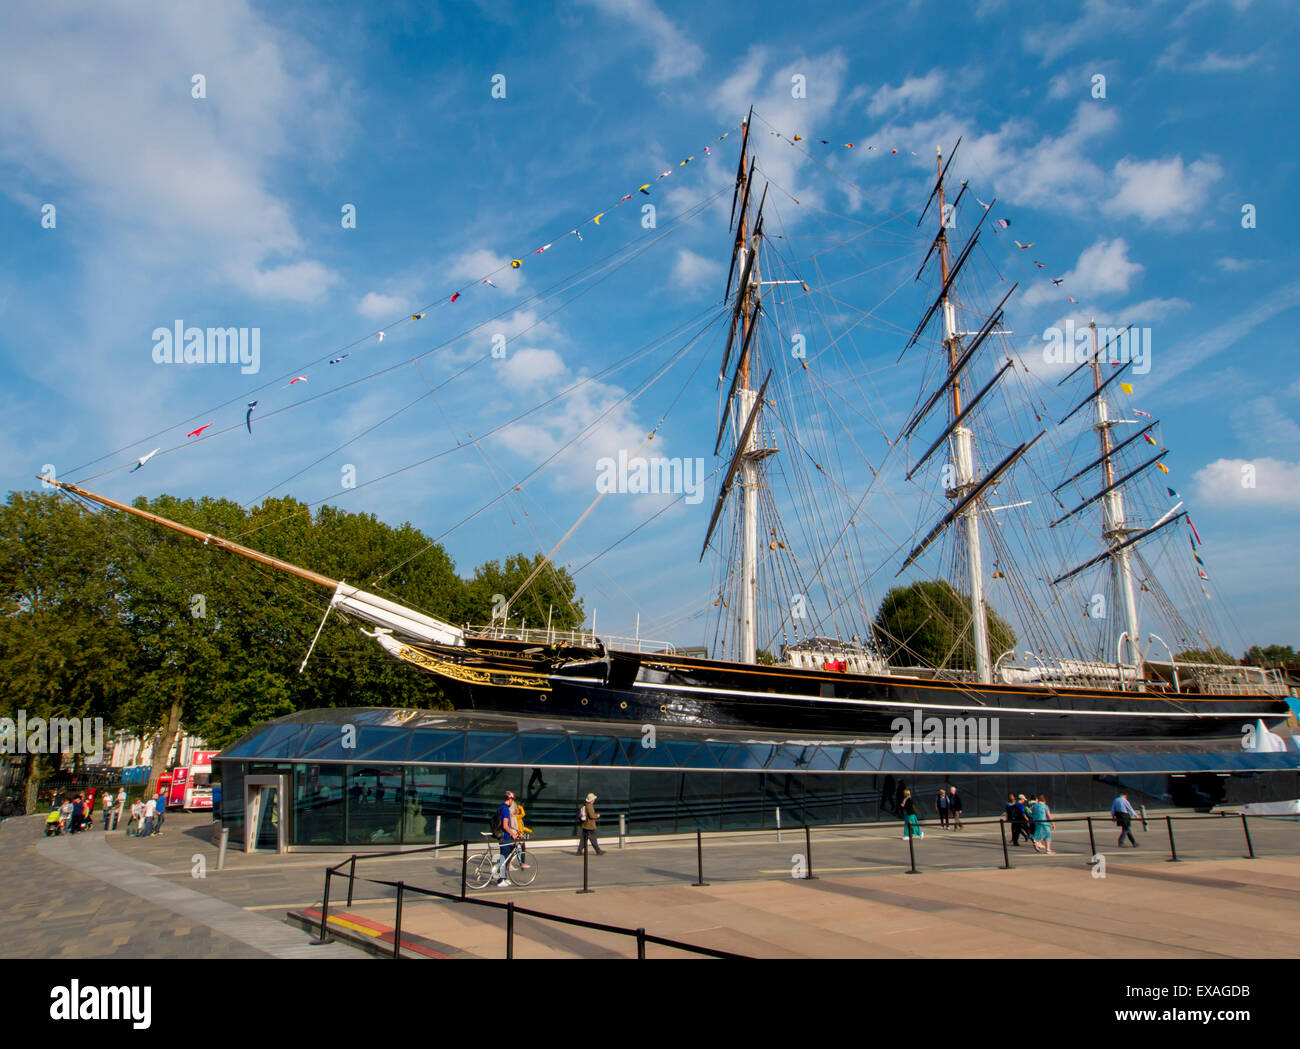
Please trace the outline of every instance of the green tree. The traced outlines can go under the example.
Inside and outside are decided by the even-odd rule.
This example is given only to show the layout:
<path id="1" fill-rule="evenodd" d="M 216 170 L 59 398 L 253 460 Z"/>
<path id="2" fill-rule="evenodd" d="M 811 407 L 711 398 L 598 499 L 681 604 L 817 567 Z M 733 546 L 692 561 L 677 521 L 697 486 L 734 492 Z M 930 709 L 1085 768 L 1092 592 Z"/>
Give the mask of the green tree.
<path id="1" fill-rule="evenodd" d="M 1176 661 L 1216 664 L 1236 664 L 1238 661 L 1223 649 L 1216 646 L 1206 649 L 1190 649 L 1179 652 L 1175 656 Z"/>
<path id="2" fill-rule="evenodd" d="M 120 576 L 110 551 L 104 546 L 100 522 L 73 503 L 53 493 L 12 492 L 0 510 L 0 678 L 5 685 L 0 701 L 0 715 L 14 717 L 22 709 L 28 718 L 77 717 L 109 717 L 129 681 L 130 640 L 124 626 Z M 58 757 L 28 754 L 25 766 L 26 808 L 33 811 L 40 779 Z"/>
<path id="3" fill-rule="evenodd" d="M 1300 656 L 1291 645 L 1271 644 L 1263 647 L 1256 645 L 1251 647 L 1243 656 L 1241 662 L 1248 665 L 1268 667 L 1278 667 L 1293 666 L 1300 662 Z"/>
<path id="4" fill-rule="evenodd" d="M 874 637 L 878 648 L 895 667 L 908 665 L 973 667 L 975 662 L 970 598 L 944 581 L 920 581 L 891 589 L 882 601 L 873 624 Z M 987 612 L 990 650 L 993 658 L 1014 646 L 1016 639 L 1013 629 L 989 606 Z"/>
<path id="5" fill-rule="evenodd" d="M 566 568 L 547 564 L 506 611 L 510 625 L 526 623 L 529 628 L 546 629 L 548 622 L 555 630 L 577 630 L 584 622 L 583 602 L 576 595 L 576 585 Z M 518 553 L 506 558 L 504 565 L 494 560 L 480 565 L 466 585 L 467 620 L 475 624 L 487 624 L 495 617 L 500 618 L 500 610 L 543 560 L 543 555 Z"/>

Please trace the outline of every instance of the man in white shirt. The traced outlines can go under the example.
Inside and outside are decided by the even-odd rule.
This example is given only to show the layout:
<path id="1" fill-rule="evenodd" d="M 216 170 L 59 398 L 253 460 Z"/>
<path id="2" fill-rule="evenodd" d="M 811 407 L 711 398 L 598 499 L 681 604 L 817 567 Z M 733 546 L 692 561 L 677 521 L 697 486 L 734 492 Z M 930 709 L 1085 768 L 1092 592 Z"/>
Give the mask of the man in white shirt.
<path id="1" fill-rule="evenodd" d="M 156 799 L 151 797 L 145 802 L 143 824 L 140 836 L 150 837 L 154 832 L 153 828 L 156 814 Z"/>

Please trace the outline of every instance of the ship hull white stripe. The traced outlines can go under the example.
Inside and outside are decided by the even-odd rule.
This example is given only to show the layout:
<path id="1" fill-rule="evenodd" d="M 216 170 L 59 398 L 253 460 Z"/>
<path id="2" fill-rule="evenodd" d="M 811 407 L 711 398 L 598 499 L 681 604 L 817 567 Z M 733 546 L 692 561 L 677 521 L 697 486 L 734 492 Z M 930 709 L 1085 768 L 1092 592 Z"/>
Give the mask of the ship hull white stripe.
<path id="1" fill-rule="evenodd" d="M 1260 719 L 1280 716 L 1275 712 L 1218 712 L 1206 714 L 1182 712 L 1108 711 L 1103 710 L 970 706 L 889 700 L 874 700 L 813 696 L 773 692 L 757 693 L 706 687 L 638 682 L 632 683 L 635 688 L 723 695 L 752 699 L 785 699 L 808 702 L 866 706 L 972 711 L 980 714 L 1019 713 L 1043 715 L 1083 715 L 1149 717 L 1174 717 L 1195 718 L 1218 717 Z M 562 680 L 585 680 L 597 687 L 600 683 L 592 679 L 566 678 Z"/>

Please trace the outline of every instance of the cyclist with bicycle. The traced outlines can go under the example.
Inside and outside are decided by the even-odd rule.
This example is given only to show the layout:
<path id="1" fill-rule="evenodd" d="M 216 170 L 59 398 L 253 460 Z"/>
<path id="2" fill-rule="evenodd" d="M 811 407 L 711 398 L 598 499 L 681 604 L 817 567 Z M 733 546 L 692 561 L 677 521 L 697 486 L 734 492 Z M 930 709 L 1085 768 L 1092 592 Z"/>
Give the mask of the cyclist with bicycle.
<path id="1" fill-rule="evenodd" d="M 514 792 L 506 791 L 503 802 L 498 808 L 494 823 L 499 826 L 500 858 L 493 873 L 498 874 L 497 886 L 510 886 L 511 882 L 507 879 L 507 864 L 520 836 L 513 808 L 515 797 Z"/>

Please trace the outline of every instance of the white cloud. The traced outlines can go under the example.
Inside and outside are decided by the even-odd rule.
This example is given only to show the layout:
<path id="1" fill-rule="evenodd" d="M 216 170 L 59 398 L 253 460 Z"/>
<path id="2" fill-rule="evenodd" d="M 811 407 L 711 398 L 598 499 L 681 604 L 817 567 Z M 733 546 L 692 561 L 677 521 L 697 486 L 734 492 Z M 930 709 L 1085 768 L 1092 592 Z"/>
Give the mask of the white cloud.
<path id="1" fill-rule="evenodd" d="M 655 61 L 648 78 L 653 82 L 660 83 L 691 75 L 703 65 L 705 56 L 702 50 L 673 24 L 658 6 L 649 0 L 584 0 L 608 16 L 626 20 L 647 37 L 654 51 Z"/>
<path id="2" fill-rule="evenodd" d="M 532 386 L 563 375 L 566 369 L 563 359 L 555 350 L 531 348 L 524 348 L 508 354 L 501 366 L 502 375 L 507 384 L 517 389 Z"/>
<path id="3" fill-rule="evenodd" d="M 1234 403 L 1231 414 L 1234 429 L 1240 438 L 1254 446 L 1289 451 L 1300 447 L 1300 426 L 1289 416 L 1282 411 L 1273 397 L 1264 396 Z"/>
<path id="4" fill-rule="evenodd" d="M 1200 498 L 1213 505 L 1230 506 L 1250 506 L 1295 508 L 1300 507 L 1300 464 L 1269 458 L 1258 458 L 1253 460 L 1237 459 L 1221 459 L 1210 463 L 1192 475 L 1199 487 Z"/>
<path id="5" fill-rule="evenodd" d="M 1128 258 L 1128 245 L 1122 237 L 1111 240 L 1101 239 L 1082 252 L 1074 268 L 1063 275 L 1063 284 L 1059 288 L 1047 282 L 1035 285 L 1022 296 L 1022 304 L 1028 307 L 1059 297 L 1066 291 L 1077 299 L 1095 296 L 1127 292 L 1134 277 L 1144 268 Z"/>
<path id="6" fill-rule="evenodd" d="M 398 296 L 386 295 L 374 292 L 368 292 L 360 301 L 357 306 L 358 312 L 368 319 L 377 322 L 391 321 L 406 312 L 406 300 Z"/>
<path id="7" fill-rule="evenodd" d="M 1251 268 L 1255 265 L 1255 260 L 1229 257 L 1224 257 L 1216 260 L 1216 266 L 1220 269 L 1226 272 L 1242 272 Z"/>
<path id="8" fill-rule="evenodd" d="M 672 269 L 671 280 L 675 286 L 691 293 L 703 295 L 712 290 L 720 298 L 722 293 L 723 267 L 718 260 L 705 257 L 687 249 L 682 249 L 678 253 Z"/>
<path id="9" fill-rule="evenodd" d="M 933 69 L 923 77 L 908 77 L 896 88 L 885 84 L 875 92 L 868 107 L 868 112 L 873 116 L 879 116 L 892 111 L 917 106 L 923 106 L 933 101 L 943 93 L 946 83 L 943 71 L 939 69 Z"/>
<path id="10" fill-rule="evenodd" d="M 301 257 L 306 249 L 288 205 L 271 189 L 270 168 L 287 156 L 318 161 L 331 158 L 348 132 L 338 82 L 304 46 L 289 41 L 242 0 L 198 6 L 160 2 L 118 6 L 73 0 L 63 6 L 21 5 L 10 9 L 0 43 L 0 159 L 43 185 L 53 185 L 63 201 L 91 215 L 113 247 L 114 262 L 133 256 L 154 267 L 202 259 L 204 274 L 255 295 L 309 302 L 323 293 L 335 279 L 322 263 Z M 166 56 L 163 63 L 133 60 L 114 42 L 129 40 L 132 55 Z M 192 72 L 206 76 L 206 98 L 191 97 Z"/>
<path id="11" fill-rule="evenodd" d="M 1180 154 L 1165 160 L 1136 161 L 1125 157 L 1116 164 L 1113 174 L 1120 184 L 1119 192 L 1104 205 L 1109 212 L 1122 216 L 1134 216 L 1147 223 L 1169 220 L 1175 225 L 1185 224 L 1193 212 L 1202 207 L 1207 199 L 1211 185 L 1223 175 L 1223 168 L 1214 159 L 1198 159 L 1186 167 Z"/>
<path id="12" fill-rule="evenodd" d="M 1132 9 L 1104 0 L 1086 0 L 1080 17 L 1068 22 L 1047 23 L 1023 29 L 1022 40 L 1026 52 L 1040 56 L 1042 64 L 1046 65 L 1074 48 L 1087 38 L 1104 34 L 1117 35 L 1134 25 L 1142 9 L 1139 7 Z"/>

